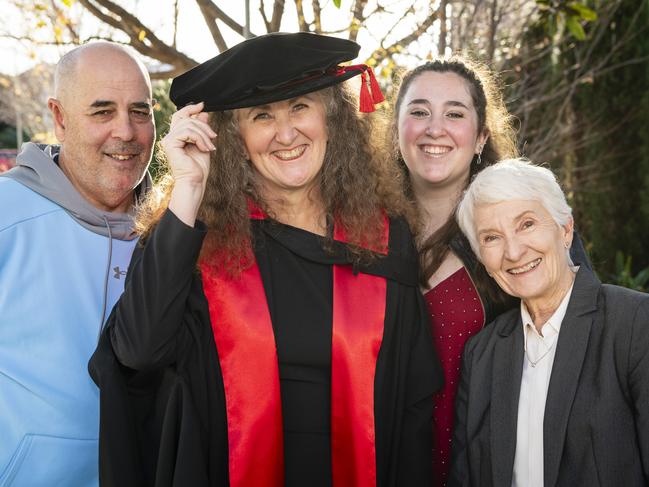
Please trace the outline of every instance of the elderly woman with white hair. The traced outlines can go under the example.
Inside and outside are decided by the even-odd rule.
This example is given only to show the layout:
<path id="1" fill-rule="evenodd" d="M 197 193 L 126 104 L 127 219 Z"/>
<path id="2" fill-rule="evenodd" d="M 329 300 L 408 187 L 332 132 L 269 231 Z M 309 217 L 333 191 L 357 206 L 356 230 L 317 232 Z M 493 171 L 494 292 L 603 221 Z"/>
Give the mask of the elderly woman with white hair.
<path id="1" fill-rule="evenodd" d="M 486 270 L 504 291 L 521 299 L 520 308 L 506 312 L 466 343 L 456 406 L 456 423 L 453 440 L 451 486 L 547 487 L 552 486 L 649 486 L 649 295 L 610 285 L 603 285 L 587 267 L 574 268 L 568 254 L 573 236 L 573 219 L 564 195 L 552 171 L 518 159 L 499 162 L 479 173 L 464 194 L 457 211 L 457 221 Z"/>

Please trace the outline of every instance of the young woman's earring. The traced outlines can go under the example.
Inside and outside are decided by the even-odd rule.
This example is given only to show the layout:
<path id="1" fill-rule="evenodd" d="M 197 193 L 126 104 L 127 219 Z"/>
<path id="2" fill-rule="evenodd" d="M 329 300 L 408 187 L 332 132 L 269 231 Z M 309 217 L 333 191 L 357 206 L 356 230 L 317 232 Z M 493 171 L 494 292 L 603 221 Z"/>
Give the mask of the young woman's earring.
<path id="1" fill-rule="evenodd" d="M 476 165 L 481 165 L 482 161 L 481 160 L 481 156 L 483 149 L 484 146 L 480 146 L 479 151 L 477 155 Z"/>

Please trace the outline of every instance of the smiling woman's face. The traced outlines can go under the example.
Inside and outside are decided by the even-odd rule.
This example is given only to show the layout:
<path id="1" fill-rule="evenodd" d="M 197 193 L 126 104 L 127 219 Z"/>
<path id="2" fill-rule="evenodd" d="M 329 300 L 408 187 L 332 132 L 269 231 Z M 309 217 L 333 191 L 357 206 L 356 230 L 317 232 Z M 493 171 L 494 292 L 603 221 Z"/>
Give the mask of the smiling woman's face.
<path id="1" fill-rule="evenodd" d="M 237 110 L 238 124 L 246 153 L 261 179 L 262 187 L 266 197 L 271 199 L 298 192 L 307 192 L 312 189 L 317 176 L 323 165 L 328 140 L 326 120 L 326 109 L 321 95 L 315 92 L 292 99 L 276 102 L 265 105 Z"/>
<path id="2" fill-rule="evenodd" d="M 400 152 L 408 169 L 415 191 L 429 187 L 451 185 L 463 187 L 468 176 L 472 159 L 486 141 L 486 136 L 478 133 L 478 117 L 466 80 L 457 74 L 450 72 L 438 72 L 428 71 L 421 74 L 411 82 L 401 104 L 398 115 L 398 135 Z"/>
<path id="3" fill-rule="evenodd" d="M 567 251 L 572 241 L 573 231 L 572 219 L 564 228 L 557 224 L 550 214 L 539 201 L 513 200 L 503 202 L 478 206 L 475 210 L 474 221 L 481 259 L 486 269 L 504 291 L 511 295 L 523 299 L 527 304 L 532 302 L 542 306 L 544 302 L 552 302 L 553 296 L 564 288 L 560 285 L 570 272 Z"/>

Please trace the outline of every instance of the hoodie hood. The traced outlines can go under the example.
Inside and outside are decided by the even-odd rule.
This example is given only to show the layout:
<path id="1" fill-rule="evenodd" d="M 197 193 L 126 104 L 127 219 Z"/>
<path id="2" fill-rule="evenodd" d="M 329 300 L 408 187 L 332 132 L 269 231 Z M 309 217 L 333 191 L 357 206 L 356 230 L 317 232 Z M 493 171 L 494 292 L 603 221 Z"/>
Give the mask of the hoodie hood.
<path id="1" fill-rule="evenodd" d="M 133 230 L 133 212 L 127 213 L 119 213 L 105 212 L 96 208 L 87 201 L 83 197 L 72 184 L 54 160 L 58 154 L 60 147 L 53 145 L 41 145 L 29 142 L 23 145 L 16 159 L 16 167 L 1 175 L 17 181 L 60 206 L 79 223 L 92 232 L 121 240 L 133 240 L 138 236 Z M 136 190 L 136 203 L 144 197 L 152 187 L 152 182 L 148 171 Z"/>

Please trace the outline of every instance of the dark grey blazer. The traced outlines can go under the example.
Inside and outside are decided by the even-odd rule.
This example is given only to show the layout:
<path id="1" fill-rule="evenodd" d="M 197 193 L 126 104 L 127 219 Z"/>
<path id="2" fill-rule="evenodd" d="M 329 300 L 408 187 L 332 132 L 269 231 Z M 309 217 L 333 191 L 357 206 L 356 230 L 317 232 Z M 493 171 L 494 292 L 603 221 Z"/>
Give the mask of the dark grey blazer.
<path id="1" fill-rule="evenodd" d="M 649 295 L 610 285 L 602 285 L 591 271 L 582 266 L 577 274 L 573 290 L 559 336 L 546 402 L 544 422 L 544 487 L 636 487 L 649 485 Z M 456 420 L 453 443 L 450 486 L 511 487 L 516 441 L 518 403 L 524 356 L 522 326 L 519 308 L 502 315 L 467 342 L 463 357 L 463 366 L 456 402 Z"/>

